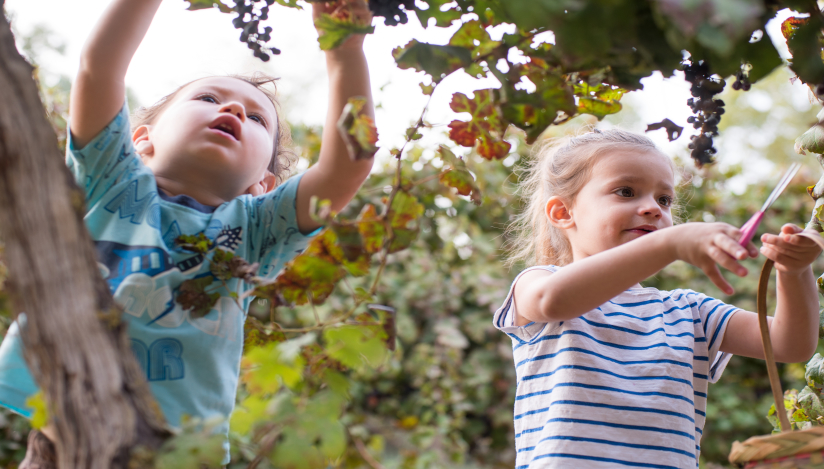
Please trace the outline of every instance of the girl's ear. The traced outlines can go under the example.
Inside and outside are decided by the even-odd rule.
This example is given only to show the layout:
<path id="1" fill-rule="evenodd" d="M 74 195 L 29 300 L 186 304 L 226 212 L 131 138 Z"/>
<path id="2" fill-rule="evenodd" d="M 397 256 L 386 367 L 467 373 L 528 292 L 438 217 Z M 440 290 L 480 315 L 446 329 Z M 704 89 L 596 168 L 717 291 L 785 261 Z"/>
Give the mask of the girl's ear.
<path id="1" fill-rule="evenodd" d="M 154 156 L 154 151 L 153 144 L 151 141 L 149 133 L 151 126 L 149 125 L 142 125 L 137 128 L 133 134 L 132 139 L 134 145 L 137 153 L 139 154 L 144 163 Z"/>
<path id="2" fill-rule="evenodd" d="M 572 218 L 571 212 L 565 201 L 558 196 L 552 196 L 548 201 L 545 208 L 545 212 L 548 219 L 551 224 L 556 227 L 564 230 L 569 229 L 575 226 L 575 222 Z"/>
<path id="3" fill-rule="evenodd" d="M 267 170 L 261 180 L 255 183 L 247 189 L 246 193 L 253 196 L 257 196 L 262 195 L 269 192 L 275 188 L 276 184 L 276 178 L 274 174 Z"/>

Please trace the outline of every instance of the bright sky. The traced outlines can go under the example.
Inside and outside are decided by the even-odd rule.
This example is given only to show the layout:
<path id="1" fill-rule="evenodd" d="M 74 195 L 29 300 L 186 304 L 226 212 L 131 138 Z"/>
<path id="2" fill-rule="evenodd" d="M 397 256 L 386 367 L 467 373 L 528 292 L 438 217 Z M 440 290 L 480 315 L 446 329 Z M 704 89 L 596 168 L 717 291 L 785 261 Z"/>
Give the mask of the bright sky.
<path id="1" fill-rule="evenodd" d="M 283 53 L 264 63 L 254 58 L 251 52 L 238 40 L 239 32 L 231 26 L 231 16 L 212 10 L 188 12 L 183 0 L 166 0 L 162 5 L 146 37 L 136 54 L 126 77 L 127 84 L 135 93 L 142 104 L 152 103 L 182 84 L 202 76 L 261 70 L 282 78 L 280 88 L 283 93 L 285 114 L 290 121 L 321 125 L 325 118 L 327 93 L 324 57 L 318 46 L 310 12 L 273 6 L 267 24 L 273 27 L 273 45 L 281 49 Z M 367 38 L 365 48 L 370 68 L 375 101 L 379 104 L 377 123 L 381 139 L 379 144 L 385 148 L 401 144 L 405 127 L 417 119 L 426 101 L 418 86 L 422 74 L 397 68 L 391 55 L 392 50 L 414 38 L 424 42 L 445 43 L 454 29 L 422 28 L 413 14 L 409 24 L 396 27 L 377 26 L 376 34 Z M 25 34 L 38 24 L 44 24 L 66 43 L 66 55 L 47 55 L 39 59 L 49 71 L 74 77 L 86 35 L 110 0 L 6 0 L 6 10 L 12 16 L 16 29 Z M 625 98 L 634 102 L 642 124 L 656 122 L 666 117 L 687 128 L 689 85 L 679 77 L 667 80 L 657 75 L 644 80 L 644 91 L 632 93 Z M 496 80 L 478 80 L 459 72 L 445 79 L 434 95 L 428 116 L 428 121 L 445 125 L 455 117 L 447 106 L 453 92 L 497 87 Z M 673 153 L 687 146 L 688 136 L 673 143 L 667 142 L 663 131 L 648 134 L 666 151 Z M 780 21 L 774 20 L 767 29 L 771 37 L 780 37 Z M 806 88 L 798 84 L 797 91 L 800 100 L 806 99 Z M 437 135 L 425 139 L 437 141 L 444 137 Z M 779 46 L 786 50 L 782 37 Z M 629 130 L 643 131 L 644 127 Z"/>

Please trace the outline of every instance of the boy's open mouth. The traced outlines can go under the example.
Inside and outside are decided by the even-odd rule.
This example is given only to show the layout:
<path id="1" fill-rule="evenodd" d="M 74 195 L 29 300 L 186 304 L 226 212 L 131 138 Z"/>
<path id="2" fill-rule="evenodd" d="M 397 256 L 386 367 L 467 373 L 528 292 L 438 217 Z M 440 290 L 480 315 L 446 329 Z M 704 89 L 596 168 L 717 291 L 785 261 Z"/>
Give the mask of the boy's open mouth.
<path id="1" fill-rule="evenodd" d="M 209 129 L 217 131 L 226 134 L 235 140 L 240 140 L 241 129 L 239 120 L 235 117 L 230 115 L 222 115 L 210 124 Z"/>

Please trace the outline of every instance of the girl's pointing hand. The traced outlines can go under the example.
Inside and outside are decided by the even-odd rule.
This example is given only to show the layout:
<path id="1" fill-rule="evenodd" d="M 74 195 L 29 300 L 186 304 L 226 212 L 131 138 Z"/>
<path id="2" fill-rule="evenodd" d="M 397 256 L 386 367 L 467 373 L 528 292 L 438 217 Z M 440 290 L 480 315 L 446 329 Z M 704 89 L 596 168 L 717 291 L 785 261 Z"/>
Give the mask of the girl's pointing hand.
<path id="1" fill-rule="evenodd" d="M 820 254 L 821 250 L 815 242 L 797 234 L 804 230 L 793 224 L 785 224 L 778 235 L 766 233 L 761 236 L 762 245 L 760 252 L 770 259 L 774 261 L 776 270 L 789 273 L 799 273 L 807 269 L 810 265 Z"/>

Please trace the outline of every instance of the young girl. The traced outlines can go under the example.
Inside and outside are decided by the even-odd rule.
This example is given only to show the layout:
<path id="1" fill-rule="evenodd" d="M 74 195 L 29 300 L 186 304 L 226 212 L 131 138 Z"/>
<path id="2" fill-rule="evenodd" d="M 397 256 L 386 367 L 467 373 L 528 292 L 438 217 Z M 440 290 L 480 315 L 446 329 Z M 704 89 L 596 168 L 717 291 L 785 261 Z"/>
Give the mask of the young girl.
<path id="1" fill-rule="evenodd" d="M 610 467 L 695 468 L 698 464 L 709 382 L 716 382 L 732 354 L 763 358 L 756 315 L 692 290 L 661 291 L 638 284 L 675 260 L 684 260 L 702 269 L 721 290 L 731 295 L 732 288 L 718 271 L 718 264 L 742 277 L 748 273 L 737 261 L 758 255 L 755 245 L 739 246 L 739 229 L 723 223 L 689 223 L 673 226 L 674 176 L 672 161 L 643 136 L 620 130 L 593 131 L 539 152 L 524 193 L 530 194 L 529 208 L 515 225 L 518 235 L 513 259 L 536 264 L 518 275 L 503 306 L 494 315 L 494 325 L 512 338 L 517 378 L 514 418 L 518 468 L 605 468 Z M 818 296 L 811 264 L 820 252 L 813 242 L 795 235 L 801 229 L 785 224 L 780 235 L 763 234 L 760 252 L 774 261 L 777 272 L 777 309 L 769 324 L 776 360 L 797 363 L 809 359 L 817 345 Z"/>
<path id="2" fill-rule="evenodd" d="M 115 298 L 124 310 L 135 356 L 143 367 L 153 393 L 171 426 L 178 427 L 183 415 L 201 418 L 228 417 L 233 410 L 243 343 L 243 326 L 250 299 L 239 308 L 230 295 L 241 294 L 251 286 L 236 279 L 212 283 L 207 292 L 221 294 L 217 304 L 204 315 L 183 307 L 178 303 L 180 286 L 188 279 L 214 278 L 204 256 L 183 250 L 174 241 L 181 235 L 203 234 L 211 240 L 212 249 L 224 249 L 260 266 L 258 275 L 274 277 L 285 263 L 304 248 L 318 224 L 309 216 L 310 197 L 329 199 L 335 211 L 347 205 L 371 170 L 372 160 L 352 161 L 335 125 L 349 97 L 364 96 L 371 103 L 368 70 L 362 47 L 364 36 L 356 36 L 326 54 L 330 99 L 319 162 L 302 174 L 283 182 L 288 129 L 284 127 L 273 93 L 261 87 L 272 79 L 256 77 L 208 77 L 186 84 L 151 107 L 138 111 L 130 127 L 124 82 L 127 69 L 162 0 L 113 0 L 93 31 L 83 51 L 79 71 L 72 87 L 67 164 L 86 195 L 86 222 L 96 246 L 101 270 Z M 27 416 L 32 413 L 25 400 L 38 390 L 23 360 L 19 330 L 25 330 L 25 321 L 14 325 L 0 347 L 0 404 Z M 30 434 L 28 455 L 20 468 L 39 469 L 53 467 L 52 441 L 58 436 L 47 429 Z M 334 8 L 346 8 L 363 22 L 372 22 L 365 0 L 342 0 L 334 4 L 312 4 L 315 17 Z M 228 433 L 227 422 L 219 430 Z"/>

